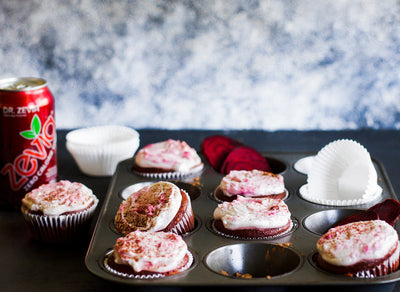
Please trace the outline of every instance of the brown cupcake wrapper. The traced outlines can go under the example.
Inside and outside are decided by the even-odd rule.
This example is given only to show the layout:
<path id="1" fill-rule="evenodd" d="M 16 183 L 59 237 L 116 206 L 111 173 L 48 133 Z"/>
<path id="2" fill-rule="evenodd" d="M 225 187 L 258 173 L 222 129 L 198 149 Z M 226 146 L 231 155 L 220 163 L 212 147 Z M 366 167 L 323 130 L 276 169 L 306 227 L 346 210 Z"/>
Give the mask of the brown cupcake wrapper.
<path id="1" fill-rule="evenodd" d="M 108 262 L 109 258 L 113 251 L 110 251 L 107 255 L 104 261 L 104 265 L 107 271 L 111 273 L 122 277 L 126 277 L 132 279 L 142 279 L 140 280 L 152 279 L 163 278 L 168 276 L 167 273 L 149 273 L 143 274 L 137 273 L 139 274 L 133 274 L 121 272 L 116 270 L 109 266 Z M 182 272 L 190 268 L 194 261 L 192 253 L 188 250 L 187 251 L 188 261 L 184 266 L 179 269 L 175 271 L 174 275 Z"/>
<path id="2" fill-rule="evenodd" d="M 68 215 L 51 216 L 34 214 L 30 213 L 28 209 L 22 207 L 22 213 L 29 226 L 34 239 L 49 243 L 64 242 L 68 241 L 74 238 L 83 228 L 92 216 L 98 204 L 98 199 L 95 197 L 94 203 L 87 209 L 77 213 L 67 214 Z"/>

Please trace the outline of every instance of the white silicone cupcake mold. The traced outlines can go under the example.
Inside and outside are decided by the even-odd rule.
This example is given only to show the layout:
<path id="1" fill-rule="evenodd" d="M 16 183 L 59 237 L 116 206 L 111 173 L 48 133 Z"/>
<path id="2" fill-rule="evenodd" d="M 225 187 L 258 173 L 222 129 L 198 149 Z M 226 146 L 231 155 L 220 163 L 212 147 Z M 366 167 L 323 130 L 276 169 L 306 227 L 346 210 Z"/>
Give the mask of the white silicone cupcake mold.
<path id="1" fill-rule="evenodd" d="M 107 176 L 113 174 L 118 163 L 123 160 L 133 157 L 139 146 L 139 133 L 133 129 L 128 127 L 112 125 L 101 126 L 78 129 L 70 132 L 66 135 L 66 147 L 73 157 L 81 171 L 87 175 L 98 176 Z"/>
<path id="2" fill-rule="evenodd" d="M 311 166 L 308 172 L 307 185 L 300 187 L 300 193 L 305 199 L 319 204 L 337 206 L 347 206 L 363 204 L 370 202 L 378 198 L 381 194 L 382 190 L 377 183 L 377 174 L 368 151 L 359 143 L 352 140 L 344 139 L 331 142 L 320 150 L 314 158 Z"/>

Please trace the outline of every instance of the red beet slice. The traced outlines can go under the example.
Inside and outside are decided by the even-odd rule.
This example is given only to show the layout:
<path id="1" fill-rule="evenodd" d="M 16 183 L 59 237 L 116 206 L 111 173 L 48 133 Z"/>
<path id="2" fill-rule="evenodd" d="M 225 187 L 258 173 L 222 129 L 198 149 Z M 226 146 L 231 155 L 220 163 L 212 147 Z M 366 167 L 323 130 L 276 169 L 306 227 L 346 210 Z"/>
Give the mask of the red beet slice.
<path id="1" fill-rule="evenodd" d="M 205 138 L 202 143 L 201 148 L 203 154 L 212 167 L 216 170 L 219 171 L 225 159 L 232 150 L 237 147 L 243 144 L 229 137 L 222 135 L 214 135 Z"/>
<path id="2" fill-rule="evenodd" d="M 386 200 L 382 202 L 375 205 L 368 209 L 369 211 L 373 211 L 377 213 L 380 219 L 385 221 L 389 224 L 393 226 L 400 217 L 400 203 L 397 201 L 393 199 L 386 199 Z"/>
<path id="3" fill-rule="evenodd" d="M 222 165 L 220 172 L 225 175 L 229 173 L 232 170 L 251 170 L 256 169 L 271 172 L 271 169 L 265 157 L 264 157 L 255 149 L 248 146 L 241 146 L 237 147 L 229 153 Z"/>
<path id="4" fill-rule="evenodd" d="M 335 227 L 343 225 L 354 222 L 360 221 L 364 221 L 375 220 L 380 219 L 378 214 L 374 211 L 372 210 L 365 210 L 367 211 L 362 211 L 351 215 L 338 222 L 331 227 Z"/>

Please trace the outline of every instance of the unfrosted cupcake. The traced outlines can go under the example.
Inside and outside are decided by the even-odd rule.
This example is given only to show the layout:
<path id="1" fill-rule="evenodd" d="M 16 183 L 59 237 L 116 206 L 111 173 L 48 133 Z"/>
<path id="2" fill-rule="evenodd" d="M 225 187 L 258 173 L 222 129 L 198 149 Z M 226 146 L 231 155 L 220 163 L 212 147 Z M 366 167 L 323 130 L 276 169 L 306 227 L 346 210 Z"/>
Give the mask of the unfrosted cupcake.
<path id="1" fill-rule="evenodd" d="M 114 220 L 116 230 L 123 234 L 127 234 L 135 230 L 146 231 L 170 231 L 179 234 L 183 234 L 193 230 L 195 226 L 195 222 L 189 195 L 184 191 L 180 189 L 173 183 L 161 181 L 144 187 L 138 191 L 130 195 L 126 200 L 121 203 Z"/>
<path id="2" fill-rule="evenodd" d="M 193 257 L 184 241 L 179 235 L 169 232 L 148 232 L 134 231 L 123 237 L 118 238 L 113 248 L 113 251 L 105 261 L 105 266 L 109 271 L 118 275 L 131 278 L 148 279 L 173 275 L 188 269 L 193 264 Z"/>
<path id="3" fill-rule="evenodd" d="M 176 178 L 191 175 L 197 173 L 202 170 L 204 165 L 201 160 L 195 149 L 191 147 L 184 141 L 169 139 L 168 140 L 161 142 L 150 144 L 139 150 L 135 156 L 135 161 L 132 169 L 138 174 L 146 177 L 161 178 Z"/>
<path id="4" fill-rule="evenodd" d="M 92 216 L 98 203 L 98 200 L 91 190 L 81 183 L 62 180 L 62 181 L 46 184 L 39 187 L 26 194 L 22 201 L 21 210 L 30 227 L 34 238 L 46 242 L 59 242 L 68 241 L 74 238 L 87 226 L 86 224 Z"/>
<path id="5" fill-rule="evenodd" d="M 286 196 L 286 192 L 284 183 L 284 179 L 282 175 L 272 173 L 259 170 L 231 170 L 228 175 L 224 176 L 215 192 L 215 197 L 222 201 L 231 201 L 235 199 L 239 196 L 258 198 L 266 197 L 278 199 L 284 199 Z"/>
<path id="6" fill-rule="evenodd" d="M 381 220 L 372 220 L 370 221 L 360 221 L 347 224 L 332 228 L 319 239 L 317 243 L 317 248 L 318 252 L 315 257 L 316 265 L 327 271 L 337 274 L 342 274 L 350 277 L 365 278 L 371 278 L 388 274 L 398 269 L 399 263 L 399 239 L 396 230 L 386 222 Z"/>
<path id="7" fill-rule="evenodd" d="M 286 204 L 281 199 L 261 198 L 246 198 L 238 195 L 238 198 L 231 202 L 224 202 L 218 205 L 213 214 L 214 219 L 213 226 L 215 231 L 237 238 L 260 238 L 271 237 L 281 235 L 290 230 L 292 226 L 291 214 Z"/>

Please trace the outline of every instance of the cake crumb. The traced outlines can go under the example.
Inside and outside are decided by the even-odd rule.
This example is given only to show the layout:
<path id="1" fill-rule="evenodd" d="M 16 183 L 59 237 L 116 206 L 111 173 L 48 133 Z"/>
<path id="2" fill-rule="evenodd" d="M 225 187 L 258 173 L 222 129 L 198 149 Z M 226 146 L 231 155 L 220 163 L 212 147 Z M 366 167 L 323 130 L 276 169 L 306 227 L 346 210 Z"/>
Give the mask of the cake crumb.
<path id="1" fill-rule="evenodd" d="M 229 275 L 225 270 L 221 270 L 220 273 L 226 276 L 230 276 Z"/>
<path id="2" fill-rule="evenodd" d="M 235 275 L 237 277 L 246 278 L 251 279 L 252 277 L 252 275 L 247 273 L 243 274 L 241 274 L 238 272 L 236 272 Z"/>

